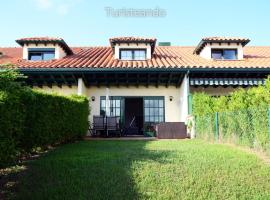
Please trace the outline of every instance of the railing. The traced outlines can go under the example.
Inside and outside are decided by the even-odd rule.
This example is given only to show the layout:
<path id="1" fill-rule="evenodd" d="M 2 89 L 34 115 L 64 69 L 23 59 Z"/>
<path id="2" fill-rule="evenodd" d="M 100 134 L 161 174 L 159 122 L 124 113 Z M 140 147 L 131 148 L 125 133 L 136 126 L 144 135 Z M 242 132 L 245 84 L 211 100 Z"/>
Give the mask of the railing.
<path id="1" fill-rule="evenodd" d="M 264 149 L 262 150 L 270 149 L 270 108 L 266 107 L 260 107 L 238 110 L 233 111 L 219 112 L 202 116 L 195 116 L 195 125 L 196 137 L 212 140 L 224 142 L 230 142 L 247 145 L 251 147 L 258 147 Z"/>

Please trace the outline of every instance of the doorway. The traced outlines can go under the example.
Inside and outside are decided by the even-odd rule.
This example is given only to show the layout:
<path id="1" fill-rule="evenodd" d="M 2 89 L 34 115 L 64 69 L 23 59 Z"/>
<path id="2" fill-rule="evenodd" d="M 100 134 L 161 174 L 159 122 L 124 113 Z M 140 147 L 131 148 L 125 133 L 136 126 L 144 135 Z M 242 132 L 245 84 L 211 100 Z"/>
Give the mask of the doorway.
<path id="1" fill-rule="evenodd" d="M 126 97 L 125 100 L 125 114 L 124 112 L 125 117 L 125 121 L 124 125 L 126 130 L 126 134 L 129 135 L 143 135 L 143 98 L 141 97 Z"/>

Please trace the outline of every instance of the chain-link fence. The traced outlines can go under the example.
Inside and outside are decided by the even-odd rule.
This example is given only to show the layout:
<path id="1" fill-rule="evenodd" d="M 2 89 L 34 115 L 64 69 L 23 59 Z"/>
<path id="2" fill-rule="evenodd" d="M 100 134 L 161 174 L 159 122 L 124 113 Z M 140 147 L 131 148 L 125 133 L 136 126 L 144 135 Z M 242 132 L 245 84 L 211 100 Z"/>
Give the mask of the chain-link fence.
<path id="1" fill-rule="evenodd" d="M 258 147 L 264 149 L 270 149 L 270 109 L 267 107 L 258 107 L 256 108 L 244 109 L 240 110 L 215 113 L 202 116 L 195 116 L 195 126 L 196 136 L 200 138 L 211 140 L 215 140 L 223 142 L 234 142 L 232 143 L 247 145 L 251 147 Z"/>

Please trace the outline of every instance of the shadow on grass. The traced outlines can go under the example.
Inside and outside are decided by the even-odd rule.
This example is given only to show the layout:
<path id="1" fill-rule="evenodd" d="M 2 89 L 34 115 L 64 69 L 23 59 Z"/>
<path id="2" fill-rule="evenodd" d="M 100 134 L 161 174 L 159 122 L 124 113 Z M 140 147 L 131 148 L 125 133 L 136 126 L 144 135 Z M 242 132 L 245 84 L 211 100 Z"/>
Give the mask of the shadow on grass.
<path id="1" fill-rule="evenodd" d="M 29 169 L 20 176 L 16 188 L 16 192 L 15 199 L 118 199 L 144 199 L 148 197 L 138 191 L 136 184 L 133 179 L 134 175 L 134 166 L 138 166 L 133 164 L 148 161 L 161 163 L 166 162 L 168 151 L 155 151 L 147 150 L 145 147 L 149 141 L 87 141 L 63 146 L 43 156 L 39 159 L 27 162 L 27 168 Z"/>

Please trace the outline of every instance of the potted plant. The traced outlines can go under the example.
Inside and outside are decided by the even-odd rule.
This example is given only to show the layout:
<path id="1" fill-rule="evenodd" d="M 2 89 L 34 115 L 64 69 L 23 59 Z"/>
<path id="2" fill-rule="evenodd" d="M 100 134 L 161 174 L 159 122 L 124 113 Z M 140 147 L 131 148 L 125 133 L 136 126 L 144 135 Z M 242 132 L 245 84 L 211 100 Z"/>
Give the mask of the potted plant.
<path id="1" fill-rule="evenodd" d="M 153 124 L 146 124 L 144 130 L 144 136 L 149 137 L 155 137 L 156 135 L 155 125 Z"/>

